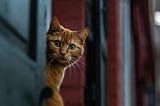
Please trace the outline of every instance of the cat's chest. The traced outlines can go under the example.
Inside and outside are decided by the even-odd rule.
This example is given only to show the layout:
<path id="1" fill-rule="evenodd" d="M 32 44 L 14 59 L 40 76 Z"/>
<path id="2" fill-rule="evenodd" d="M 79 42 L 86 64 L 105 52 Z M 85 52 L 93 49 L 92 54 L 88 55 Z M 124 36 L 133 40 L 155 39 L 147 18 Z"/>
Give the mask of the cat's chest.
<path id="1" fill-rule="evenodd" d="M 65 68 L 62 74 L 62 76 L 60 82 L 58 86 L 58 89 L 60 89 L 60 87 L 63 81 L 65 73 L 66 68 Z"/>

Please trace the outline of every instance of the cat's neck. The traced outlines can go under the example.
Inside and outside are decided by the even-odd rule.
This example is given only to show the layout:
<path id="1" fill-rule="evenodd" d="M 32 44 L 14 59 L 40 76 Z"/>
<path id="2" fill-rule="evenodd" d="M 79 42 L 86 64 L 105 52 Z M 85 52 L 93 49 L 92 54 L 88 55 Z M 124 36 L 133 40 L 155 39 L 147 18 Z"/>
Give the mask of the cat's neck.
<path id="1" fill-rule="evenodd" d="M 52 65 L 48 65 L 47 63 L 46 70 L 46 80 L 47 86 L 49 86 L 53 88 L 55 90 L 59 90 L 61 83 L 62 83 L 65 72 L 66 67 L 59 65 L 56 64 Z"/>

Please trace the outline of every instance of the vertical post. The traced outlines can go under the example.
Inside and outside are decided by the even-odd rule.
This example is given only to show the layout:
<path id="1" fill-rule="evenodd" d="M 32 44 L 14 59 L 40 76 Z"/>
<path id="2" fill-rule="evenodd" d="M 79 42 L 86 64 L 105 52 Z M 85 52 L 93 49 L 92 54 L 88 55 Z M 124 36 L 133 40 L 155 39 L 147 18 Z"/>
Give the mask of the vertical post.
<path id="1" fill-rule="evenodd" d="M 122 87 L 123 86 L 122 90 L 123 94 L 123 106 L 132 106 L 132 80 L 133 76 L 131 68 L 131 40 L 130 19 L 131 18 L 130 15 L 130 0 L 121 0 L 121 29 L 122 45 L 122 50 L 123 48 L 122 54 L 123 52 L 122 57 L 123 57 L 122 62 L 123 63 L 122 66 L 122 79 L 123 83 Z"/>
<path id="2" fill-rule="evenodd" d="M 132 33 L 134 41 L 134 43 L 135 51 L 134 49 L 135 55 L 135 74 L 136 78 L 135 82 L 136 90 L 136 106 L 155 106 L 155 76 L 154 57 L 153 47 L 151 37 L 151 32 L 149 20 L 149 15 L 148 0 L 142 0 L 144 1 L 136 0 L 131 0 L 131 11 Z"/>
<path id="3" fill-rule="evenodd" d="M 87 102 L 86 100 L 87 105 L 98 106 L 106 106 L 106 54 L 106 41 L 107 31 L 106 24 L 107 24 L 105 20 L 107 20 L 106 15 L 108 15 L 106 9 L 106 0 L 89 0 L 85 1 L 87 2 L 87 22 L 90 29 L 90 34 L 87 41 L 87 51 L 88 49 L 87 56 L 87 63 L 92 66 L 92 68 L 87 70 L 91 70 L 89 71 L 87 71 L 87 83 L 86 94 Z M 92 99 L 87 99 L 90 98 Z"/>
<path id="4" fill-rule="evenodd" d="M 121 56 L 120 39 L 120 0 L 108 0 L 108 26 L 107 43 L 107 106 L 122 106 L 122 102 L 121 85 L 122 80 L 121 75 L 122 72 L 121 67 Z"/>
<path id="5" fill-rule="evenodd" d="M 98 5 L 96 17 L 98 20 L 96 25 L 98 30 L 96 35 L 96 40 L 97 38 L 96 42 L 97 50 L 96 55 L 97 59 L 96 59 L 97 61 L 96 68 L 97 78 L 96 76 L 97 80 L 97 91 L 98 95 L 97 93 L 98 98 L 96 98 L 100 101 L 98 101 L 96 106 L 106 106 L 106 36 L 105 31 L 108 29 L 104 29 L 105 22 L 104 21 L 104 4 L 103 0 L 97 0 L 97 4 L 95 5 Z"/>

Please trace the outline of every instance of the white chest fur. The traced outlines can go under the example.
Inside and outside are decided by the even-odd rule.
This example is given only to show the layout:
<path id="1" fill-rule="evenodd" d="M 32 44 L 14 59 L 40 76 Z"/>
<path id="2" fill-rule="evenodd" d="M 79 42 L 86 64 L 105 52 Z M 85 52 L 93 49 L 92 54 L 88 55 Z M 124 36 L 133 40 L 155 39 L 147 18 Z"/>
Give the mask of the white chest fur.
<path id="1" fill-rule="evenodd" d="M 60 87 L 63 81 L 66 69 L 66 67 L 63 72 L 61 80 L 58 86 L 58 89 L 60 89 Z"/>

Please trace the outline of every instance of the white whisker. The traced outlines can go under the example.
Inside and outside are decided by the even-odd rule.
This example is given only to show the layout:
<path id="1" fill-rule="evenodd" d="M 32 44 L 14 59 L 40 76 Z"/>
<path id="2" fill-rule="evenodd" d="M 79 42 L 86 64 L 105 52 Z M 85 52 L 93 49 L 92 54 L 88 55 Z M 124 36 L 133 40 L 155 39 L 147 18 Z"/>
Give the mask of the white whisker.
<path id="1" fill-rule="evenodd" d="M 49 63 L 49 67 L 50 67 L 52 63 L 55 59 L 55 57 L 53 57 Z"/>
<path id="2" fill-rule="evenodd" d="M 70 72 L 74 71 L 73 78 L 76 78 L 74 77 L 75 75 L 75 68 L 72 62 L 73 61 L 68 61 L 70 64 L 71 68 L 72 68 L 74 69 Z"/>
<path id="3" fill-rule="evenodd" d="M 70 63 L 71 62 L 67 61 L 69 65 L 68 68 L 69 66 L 69 82 L 71 78 L 71 68 L 72 68 Z"/>
<path id="4" fill-rule="evenodd" d="M 78 63 L 72 59 L 71 61 L 77 66 L 80 73 L 82 77 L 83 80 L 84 78 L 84 73 L 82 72 Z"/>

